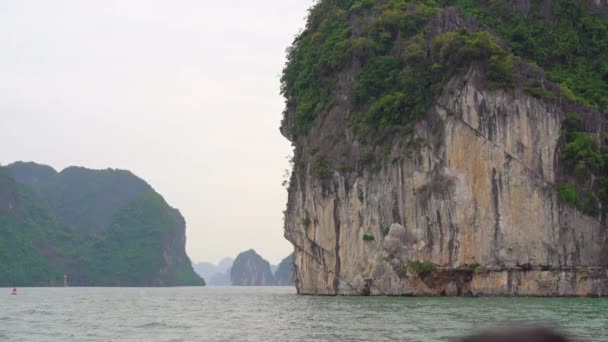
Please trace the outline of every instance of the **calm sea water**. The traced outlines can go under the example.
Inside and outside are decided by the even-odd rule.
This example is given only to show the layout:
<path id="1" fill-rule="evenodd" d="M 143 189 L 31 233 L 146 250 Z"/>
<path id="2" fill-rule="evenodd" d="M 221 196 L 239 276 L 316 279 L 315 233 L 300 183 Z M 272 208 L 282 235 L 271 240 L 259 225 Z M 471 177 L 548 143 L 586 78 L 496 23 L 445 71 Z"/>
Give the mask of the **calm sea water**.
<path id="1" fill-rule="evenodd" d="M 437 341 L 446 341 L 483 328 L 536 323 L 558 327 L 583 341 L 608 341 L 608 299 L 470 298 L 383 298 L 309 297 L 297 296 L 292 288 L 203 288 L 135 289 L 119 288 L 83 288 L 19 289 L 18 297 L 10 296 L 9 289 L 0 289 L 0 341 Z"/>

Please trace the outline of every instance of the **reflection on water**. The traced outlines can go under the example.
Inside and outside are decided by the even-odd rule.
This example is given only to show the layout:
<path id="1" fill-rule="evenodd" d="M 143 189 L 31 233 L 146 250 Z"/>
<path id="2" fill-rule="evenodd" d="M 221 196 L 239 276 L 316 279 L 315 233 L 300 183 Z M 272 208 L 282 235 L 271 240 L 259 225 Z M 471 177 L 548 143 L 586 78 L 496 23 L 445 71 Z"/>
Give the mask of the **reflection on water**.
<path id="1" fill-rule="evenodd" d="M 132 289 L 122 288 L 79 288 L 19 289 L 19 296 L 10 296 L 10 289 L 0 289 L 0 340 L 31 341 L 193 341 L 436 341 L 447 340 L 489 327 L 537 323 L 558 327 L 583 341 L 608 341 L 608 300 L 585 298 L 434 298 L 309 297 L 297 296 L 292 288 L 211 288 Z"/>

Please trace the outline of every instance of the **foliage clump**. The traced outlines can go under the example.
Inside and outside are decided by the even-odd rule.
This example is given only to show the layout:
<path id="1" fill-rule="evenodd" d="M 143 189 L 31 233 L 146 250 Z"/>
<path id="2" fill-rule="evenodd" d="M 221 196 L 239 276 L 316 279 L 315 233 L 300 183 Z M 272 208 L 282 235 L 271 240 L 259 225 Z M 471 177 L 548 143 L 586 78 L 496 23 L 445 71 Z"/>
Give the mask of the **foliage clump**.
<path id="1" fill-rule="evenodd" d="M 581 119 L 579 114 L 574 112 L 569 112 L 563 125 L 563 131 L 564 149 L 561 156 L 564 164 L 566 168 L 582 180 L 590 176 L 599 172 L 604 166 L 606 161 L 600 149 L 600 142 L 598 137 L 594 134 L 584 132 L 581 123 Z"/>
<path id="2" fill-rule="evenodd" d="M 350 39 L 352 28 L 348 20 L 348 10 L 355 0 L 345 1 L 330 0 L 318 2 L 310 11 L 308 19 L 307 29 L 298 36 L 287 52 L 288 62 L 284 70 L 281 80 L 281 93 L 286 97 L 288 109 L 294 108 L 293 118 L 295 122 L 290 133 L 295 136 L 305 135 L 311 127 L 312 123 L 319 113 L 326 111 L 333 103 L 332 89 L 337 85 L 334 74 L 345 66 L 352 51 Z"/>
<path id="3" fill-rule="evenodd" d="M 438 36 L 430 43 L 426 41 L 424 26 L 418 28 L 418 33 L 403 41 L 405 48 L 399 57 L 392 56 L 391 52 L 395 47 L 388 48 L 378 47 L 376 51 L 387 50 L 387 56 L 378 53 L 368 56 L 354 85 L 352 98 L 355 115 L 353 119 L 355 131 L 364 137 L 373 132 L 382 136 L 400 127 L 408 126 L 419 120 L 424 118 L 434 99 L 442 90 L 447 82 L 455 73 L 463 71 L 475 60 L 491 60 L 487 81 L 494 88 L 514 86 L 513 57 L 501 48 L 498 39 L 487 32 L 471 32 L 467 30 L 448 32 Z M 401 36 L 415 33 L 409 25 L 405 32 L 400 32 Z M 419 22 L 427 22 L 429 17 L 422 17 Z"/>
<path id="4" fill-rule="evenodd" d="M 414 272 L 420 277 L 424 277 L 428 275 L 433 271 L 434 267 L 433 263 L 429 261 L 409 260 L 407 263 L 408 268 Z"/>
<path id="5" fill-rule="evenodd" d="M 308 216 L 306 217 L 302 220 L 302 224 L 306 227 L 310 226 L 312 222 L 310 218 Z"/>
<path id="6" fill-rule="evenodd" d="M 369 234 L 364 234 L 363 236 L 363 240 L 366 241 L 374 241 L 375 239 L 373 235 Z"/>
<path id="7" fill-rule="evenodd" d="M 443 6 L 457 6 L 463 9 L 467 15 L 472 16 L 481 24 L 489 27 L 505 41 L 513 54 L 544 69 L 549 80 L 559 85 L 566 94 L 569 100 L 595 107 L 605 113 L 608 109 L 608 62 L 608 22 L 597 13 L 585 7 L 582 1 L 572 0 L 551 1 L 549 8 L 542 8 L 540 2 L 530 1 L 529 13 L 524 13 L 510 0 L 495 0 L 490 2 L 479 0 L 442 0 L 437 3 Z"/>
<path id="8" fill-rule="evenodd" d="M 570 204 L 587 214 L 595 216 L 601 213 L 600 206 L 605 211 L 608 206 L 608 180 L 606 176 L 608 157 L 608 152 L 602 140 L 596 134 L 585 132 L 582 124 L 582 120 L 579 114 L 575 112 L 568 112 L 563 124 L 562 139 L 563 150 L 560 156 L 566 174 L 570 176 L 571 183 L 562 184 L 558 188 L 558 196 L 561 202 Z M 591 189 L 586 191 L 580 189 Z"/>
<path id="9" fill-rule="evenodd" d="M 487 32 L 470 32 L 466 30 L 445 33 L 431 41 L 427 39 L 429 21 L 442 9 L 433 1 L 420 1 L 390 0 L 386 2 L 355 0 L 346 1 L 326 0 L 317 3 L 310 11 L 307 28 L 296 39 L 287 56 L 288 61 L 283 73 L 281 90 L 287 101 L 287 110 L 294 120 L 289 133 L 295 137 L 307 134 L 316 118 L 326 112 L 336 103 L 334 91 L 340 86 L 338 74 L 355 59 L 362 65 L 349 89 L 353 110 L 353 128 L 360 136 L 366 136 L 374 131 L 383 133 L 423 118 L 435 97 L 453 74 L 476 60 L 488 60 L 488 86 L 494 88 L 514 86 L 513 56 L 502 47 L 497 37 Z M 353 27 L 358 27 L 357 34 L 353 33 Z"/>
<path id="10" fill-rule="evenodd" d="M 319 179 L 327 179 L 331 177 L 333 173 L 333 168 L 331 160 L 327 156 L 323 155 L 317 155 L 313 161 L 311 167 L 311 171 L 314 176 Z"/>
<path id="11" fill-rule="evenodd" d="M 563 184 L 559 186 L 558 187 L 558 197 L 561 202 L 570 204 L 576 206 L 578 206 L 578 195 L 577 190 L 571 185 L 567 184 Z"/>

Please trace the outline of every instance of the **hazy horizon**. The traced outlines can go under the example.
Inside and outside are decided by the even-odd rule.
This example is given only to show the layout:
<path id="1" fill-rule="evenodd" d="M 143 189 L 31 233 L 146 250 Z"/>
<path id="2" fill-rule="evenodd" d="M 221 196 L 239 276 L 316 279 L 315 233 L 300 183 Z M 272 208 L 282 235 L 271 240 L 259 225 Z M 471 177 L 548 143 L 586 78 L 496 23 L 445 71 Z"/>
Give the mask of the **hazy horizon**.
<path id="1" fill-rule="evenodd" d="M 222 2 L 182 0 L 172 2 L 133 0 L 96 1 L 60 0 L 51 2 L 39 0 L 0 3 L 0 40 L 4 47 L 0 60 L 0 112 L 0 123 L 5 129 L 0 139 L 4 148 L 0 164 L 6 165 L 16 161 L 30 161 L 51 166 L 59 171 L 68 166 L 81 166 L 94 169 L 116 168 L 129 170 L 149 183 L 174 207 L 180 210 L 187 222 L 187 251 L 193 262 L 216 262 L 251 248 L 275 265 L 292 252 L 292 246 L 282 236 L 282 215 L 287 199 L 286 191 L 281 185 L 291 150 L 290 144 L 278 131 L 284 103 L 279 93 L 281 71 L 285 61 L 285 50 L 302 27 L 312 0 L 271 0 L 254 3 L 236 0 Z"/>

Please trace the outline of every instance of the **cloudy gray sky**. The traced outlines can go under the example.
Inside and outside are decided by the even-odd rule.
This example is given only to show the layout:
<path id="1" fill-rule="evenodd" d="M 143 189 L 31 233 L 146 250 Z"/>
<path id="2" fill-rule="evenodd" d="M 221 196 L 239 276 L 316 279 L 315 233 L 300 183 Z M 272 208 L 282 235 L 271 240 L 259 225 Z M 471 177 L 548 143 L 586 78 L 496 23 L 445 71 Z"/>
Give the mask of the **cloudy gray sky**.
<path id="1" fill-rule="evenodd" d="M 6 0 L 0 2 L 0 163 L 7 164 L 17 160 L 34 161 L 50 165 L 59 170 L 70 165 L 100 168 L 127 168 L 146 180 L 186 217 L 188 224 L 188 253 L 194 261 L 214 261 L 252 247 L 272 262 L 277 262 L 292 250 L 282 236 L 282 213 L 287 198 L 281 184 L 291 146 L 278 132 L 283 104 L 279 91 L 279 79 L 287 47 L 300 29 L 312 0 L 86 0 Z"/>

